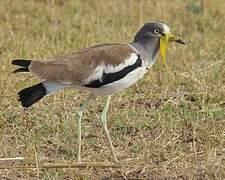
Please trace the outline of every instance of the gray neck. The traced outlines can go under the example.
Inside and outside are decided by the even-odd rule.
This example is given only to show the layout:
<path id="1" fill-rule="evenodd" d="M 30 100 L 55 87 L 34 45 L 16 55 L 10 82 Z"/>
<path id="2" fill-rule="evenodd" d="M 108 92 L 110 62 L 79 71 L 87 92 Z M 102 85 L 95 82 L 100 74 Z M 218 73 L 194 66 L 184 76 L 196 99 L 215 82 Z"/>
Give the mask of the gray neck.
<path id="1" fill-rule="evenodd" d="M 151 38 L 153 39 L 143 40 L 135 41 L 135 40 L 131 43 L 130 43 L 140 54 L 147 66 L 152 65 L 156 60 L 159 49 L 159 38 Z"/>

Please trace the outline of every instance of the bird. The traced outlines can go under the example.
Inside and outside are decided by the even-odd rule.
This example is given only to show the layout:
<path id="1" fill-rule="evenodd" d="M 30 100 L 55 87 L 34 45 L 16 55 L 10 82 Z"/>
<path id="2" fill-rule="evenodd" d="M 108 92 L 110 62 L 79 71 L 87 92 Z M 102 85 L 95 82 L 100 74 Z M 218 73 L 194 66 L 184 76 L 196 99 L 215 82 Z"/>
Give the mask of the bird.
<path id="1" fill-rule="evenodd" d="M 14 65 L 19 66 L 13 73 L 25 72 L 29 72 L 41 79 L 40 83 L 34 85 L 21 90 L 18 93 L 18 99 L 23 107 L 28 108 L 46 96 L 53 94 L 60 90 L 68 88 L 76 88 L 82 91 L 88 91 L 90 94 L 87 99 L 81 102 L 79 108 L 76 113 L 77 123 L 78 148 L 77 153 L 77 161 L 81 163 L 81 122 L 83 113 L 94 96 L 105 96 L 105 104 L 100 117 L 100 121 L 102 125 L 107 138 L 113 159 L 117 164 L 118 160 L 113 145 L 107 125 L 107 113 L 110 101 L 112 95 L 131 86 L 143 76 L 151 67 L 156 61 L 160 51 L 163 60 L 165 61 L 166 52 L 169 42 L 175 42 L 181 44 L 186 44 L 184 40 L 172 34 L 169 27 L 166 23 L 155 21 L 145 23 L 135 35 L 133 39 L 130 43 L 108 43 L 95 45 L 75 52 L 71 54 L 55 57 L 55 58 L 39 60 L 15 59 L 10 62 Z"/>

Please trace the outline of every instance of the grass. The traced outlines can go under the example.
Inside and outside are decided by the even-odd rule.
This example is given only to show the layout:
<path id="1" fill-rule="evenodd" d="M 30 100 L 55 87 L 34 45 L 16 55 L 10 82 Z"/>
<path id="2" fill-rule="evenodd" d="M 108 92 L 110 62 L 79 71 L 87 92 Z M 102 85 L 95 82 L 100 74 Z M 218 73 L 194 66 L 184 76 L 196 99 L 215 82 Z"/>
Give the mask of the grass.
<path id="1" fill-rule="evenodd" d="M 186 47 L 171 44 L 167 57 L 167 62 L 171 71 L 166 71 L 160 60 L 156 63 L 145 77 L 134 86 L 114 96 L 110 107 L 108 124 L 120 163 L 127 165 L 118 169 L 103 169 L 90 167 L 83 169 L 62 168 L 54 169 L 13 169 L 0 170 L 0 178 L 23 179 L 101 179 L 114 178 L 123 179 L 127 178 L 178 179 L 225 179 L 225 41 L 224 36 L 225 6 L 222 0 L 213 1 L 205 0 L 203 13 L 191 10 L 192 1 L 166 1 L 162 0 L 154 1 L 136 1 L 70 0 L 43 0 L 11 1 L 0 1 L 0 100 L 0 158 L 17 157 L 26 157 L 28 163 L 64 163 L 76 160 L 76 123 L 74 114 L 78 107 L 80 101 L 88 95 L 74 90 L 66 90 L 46 98 L 32 107 L 25 111 L 17 101 L 16 95 L 18 90 L 39 81 L 31 76 L 11 74 L 13 68 L 10 64 L 10 60 L 16 58 L 46 59 L 59 55 L 70 53 L 92 45 L 107 42 L 130 42 L 135 32 L 146 22 L 153 20 L 168 22 L 173 32 L 192 42 Z M 83 139 L 82 156 L 84 161 L 111 163 L 112 159 L 103 131 L 98 119 L 100 113 L 103 106 L 103 97 L 98 97 L 85 114 L 83 121 Z M 0 166 L 13 165 L 23 165 L 25 161 L 0 161 Z M 194 3 L 194 9 L 199 8 Z"/>

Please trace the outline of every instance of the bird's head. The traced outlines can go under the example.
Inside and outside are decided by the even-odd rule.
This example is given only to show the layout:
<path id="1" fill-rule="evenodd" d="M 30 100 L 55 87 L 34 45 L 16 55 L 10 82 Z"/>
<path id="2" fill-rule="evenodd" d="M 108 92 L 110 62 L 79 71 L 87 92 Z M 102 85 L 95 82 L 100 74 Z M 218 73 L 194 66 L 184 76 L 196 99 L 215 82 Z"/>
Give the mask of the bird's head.
<path id="1" fill-rule="evenodd" d="M 165 23 L 159 22 L 149 22 L 144 25 L 135 36 L 134 41 L 134 42 L 149 43 L 153 46 L 155 44 L 151 44 L 151 42 L 156 42 L 157 46 L 159 46 L 160 51 L 162 58 L 162 59 L 165 63 L 165 59 L 167 47 L 169 42 L 175 42 L 181 44 L 186 44 L 185 41 L 180 38 L 178 38 L 170 32 L 170 28 Z M 156 49 L 158 49 L 157 47 Z"/>

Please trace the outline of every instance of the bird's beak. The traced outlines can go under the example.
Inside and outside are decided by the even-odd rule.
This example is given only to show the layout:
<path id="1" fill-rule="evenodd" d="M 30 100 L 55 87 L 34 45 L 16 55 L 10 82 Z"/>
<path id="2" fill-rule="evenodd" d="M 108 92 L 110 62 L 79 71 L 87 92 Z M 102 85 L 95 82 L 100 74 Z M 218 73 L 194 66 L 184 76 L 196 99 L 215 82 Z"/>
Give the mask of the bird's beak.
<path id="1" fill-rule="evenodd" d="M 162 34 L 161 38 L 160 39 L 160 51 L 162 58 L 163 63 L 165 63 L 166 57 L 166 52 L 169 42 L 175 42 L 181 44 L 186 44 L 185 41 L 179 38 L 178 38 L 174 35 L 170 33 L 165 33 L 167 34 Z"/>

